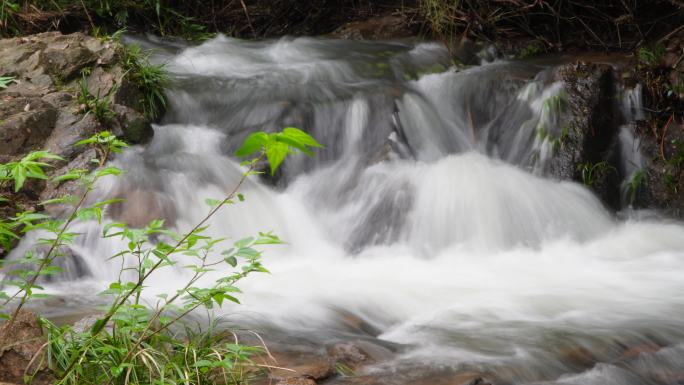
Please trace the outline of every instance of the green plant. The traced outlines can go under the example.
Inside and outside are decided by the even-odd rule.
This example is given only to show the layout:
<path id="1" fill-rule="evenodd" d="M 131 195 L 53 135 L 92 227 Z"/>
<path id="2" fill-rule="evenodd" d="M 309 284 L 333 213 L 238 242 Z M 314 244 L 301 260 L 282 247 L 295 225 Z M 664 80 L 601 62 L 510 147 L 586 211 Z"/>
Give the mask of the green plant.
<path id="1" fill-rule="evenodd" d="M 207 222 L 223 207 L 245 199 L 238 191 L 250 175 L 258 174 L 256 167 L 262 159 L 266 158 L 273 174 L 288 154 L 297 151 L 312 155 L 311 149 L 322 146 L 303 131 L 289 127 L 278 133 L 257 132 L 249 136 L 237 152 L 237 156 L 253 156 L 242 164 L 248 168 L 232 190 L 221 200 L 208 202 L 210 209 L 207 215 L 185 234 L 177 234 L 165 228 L 162 220 L 155 220 L 143 229 L 133 229 L 122 223 L 110 223 L 104 226 L 102 237 L 124 239 L 128 246 L 110 258 L 121 260 L 120 277 L 101 294 L 110 299 L 106 312 L 86 330 L 75 330 L 70 325 L 58 327 L 44 320 L 49 335 L 46 363 L 57 376 L 57 384 L 211 384 L 219 382 L 229 384 L 243 383 L 246 366 L 254 366 L 249 357 L 261 350 L 205 333 L 194 334 L 187 327 L 184 334 L 179 331 L 188 315 L 200 308 L 210 309 L 228 302 L 239 303 L 237 283 L 249 274 L 267 271 L 261 263 L 260 246 L 283 243 L 278 237 L 267 232 L 233 242 L 232 247 L 224 249 L 220 246 L 225 240 L 207 235 Z M 74 202 L 72 212 L 64 219 L 55 219 L 43 214 L 22 213 L 15 219 L 23 225 L 22 232 L 40 229 L 51 235 L 38 242 L 49 249 L 41 257 L 29 252 L 16 263 L 36 267 L 32 269 L 16 269 L 8 273 L 14 278 L 5 282 L 18 288 L 13 295 L 2 293 L 5 307 L 12 303 L 17 304 L 5 317 L 14 322 L 19 311 L 29 300 L 41 297 L 38 277 L 59 274 L 60 269 L 52 264 L 61 254 L 59 249 L 72 243 L 80 235 L 69 231 L 70 225 L 77 220 L 102 220 L 102 211 L 114 200 L 99 202 L 85 206 L 86 198 L 96 181 L 104 175 L 119 175 L 121 170 L 103 165 L 110 153 L 121 151 L 125 144 L 109 133 L 104 132 L 78 143 L 95 147 L 100 155 L 98 162 L 101 167 L 91 174 L 76 169 L 61 178 L 82 180 L 87 188 L 80 198 L 63 197 L 44 204 Z M 146 284 L 150 276 L 171 265 L 190 271 L 190 276 L 176 292 L 158 296 L 159 302 L 153 307 L 143 301 Z M 209 283 L 200 284 L 206 275 L 221 265 L 237 269 Z M 7 338 L 0 335 L 0 344 L 7 343 Z"/>
<path id="2" fill-rule="evenodd" d="M 111 120 L 114 116 L 109 102 L 106 97 L 101 97 L 99 88 L 97 95 L 92 95 L 89 90 L 86 79 L 87 71 L 83 73 L 83 77 L 79 82 L 79 92 L 77 96 L 77 100 L 80 106 L 80 111 L 86 114 L 92 113 L 98 122 L 105 123 Z"/>
<path id="3" fill-rule="evenodd" d="M 678 177 L 673 174 L 672 172 L 668 171 L 666 171 L 663 176 L 666 187 L 673 193 L 676 194 L 678 193 Z"/>
<path id="4" fill-rule="evenodd" d="M 635 171 L 630 178 L 628 183 L 629 199 L 630 204 L 634 204 L 638 190 L 642 184 L 644 180 L 644 175 L 645 177 L 644 171 L 640 169 Z"/>
<path id="5" fill-rule="evenodd" d="M 343 363 L 336 363 L 335 366 L 335 372 L 341 376 L 346 377 L 352 377 L 356 376 L 356 371 L 355 373 L 354 369 Z"/>
<path id="6" fill-rule="evenodd" d="M 143 52 L 140 46 L 132 45 L 125 48 L 122 59 L 122 63 L 127 75 L 137 87 L 141 93 L 141 97 L 139 101 L 145 113 L 150 119 L 155 120 L 161 116 L 166 106 L 166 97 L 163 90 L 169 85 L 170 79 L 168 74 L 163 65 L 154 65 L 150 63 L 149 58 L 150 54 Z"/>
<path id="7" fill-rule="evenodd" d="M 542 106 L 543 110 L 544 108 L 548 114 L 558 114 L 562 113 L 563 103 L 564 98 L 566 93 L 560 92 L 559 93 L 545 100 Z"/>
<path id="8" fill-rule="evenodd" d="M 266 157 L 270 166 L 272 176 L 288 154 L 296 149 L 310 156 L 313 154 L 309 148 L 321 148 L 322 146 L 305 132 L 293 127 L 288 127 L 279 133 L 270 133 L 259 132 L 251 134 L 246 138 L 241 148 L 237 150 L 236 155 L 240 157 L 248 156 L 256 152 L 261 151 Z"/>
<path id="9" fill-rule="evenodd" d="M 544 48 L 542 44 L 538 42 L 534 42 L 527 45 L 522 49 L 520 51 L 518 55 L 521 59 L 532 57 L 540 54 L 544 52 Z"/>
<path id="10" fill-rule="evenodd" d="M 62 160 L 59 156 L 52 154 L 47 151 L 37 151 L 28 154 L 21 159 L 0 165 L 0 188 L 4 188 L 7 184 L 13 184 L 15 193 L 21 190 L 27 179 L 39 179 L 43 180 L 47 179 L 44 168 L 53 166 L 41 160 Z M 17 232 L 18 228 L 22 225 L 22 220 L 26 220 L 30 213 L 22 213 L 25 215 L 12 218 L 4 218 L 0 219 L 0 251 L 9 251 L 14 243 L 19 239 Z M 6 204 L 11 201 L 5 197 L 0 196 L 0 204 Z M 2 296 L 0 293 L 0 300 Z"/>
<path id="11" fill-rule="evenodd" d="M 580 171 L 583 184 L 590 187 L 594 185 L 595 181 L 595 177 L 600 174 L 613 170 L 614 172 L 615 168 L 606 161 L 603 161 L 593 164 L 590 162 L 586 162 L 578 165 L 577 167 L 578 171 Z"/>
<path id="12" fill-rule="evenodd" d="M 559 137 L 554 137 L 551 141 L 552 148 L 554 153 L 558 152 L 569 135 L 569 129 L 566 125 L 561 129 L 561 133 Z"/>
<path id="13" fill-rule="evenodd" d="M 62 158 L 47 151 L 36 151 L 28 154 L 19 160 L 0 165 L 0 187 L 9 182 L 13 182 L 14 186 L 14 191 L 17 192 L 21 189 L 28 178 L 41 179 L 48 179 L 44 171 L 44 167 L 53 167 L 49 164 L 40 160 L 63 160 Z"/>
<path id="14" fill-rule="evenodd" d="M 637 51 L 637 57 L 639 61 L 649 67 L 656 67 L 660 66 L 662 62 L 665 55 L 665 48 L 662 44 L 658 44 L 651 48 L 647 47 L 640 47 Z"/>
<path id="15" fill-rule="evenodd" d="M 11 83 L 15 82 L 15 78 L 11 76 L 0 76 L 0 89 L 4 89 L 8 88 Z"/>
<path id="16" fill-rule="evenodd" d="M 0 0 L 0 34 L 3 30 L 7 31 L 13 28 L 14 19 L 14 15 L 18 12 L 20 8 L 20 4 L 16 1 L 6 0 Z"/>

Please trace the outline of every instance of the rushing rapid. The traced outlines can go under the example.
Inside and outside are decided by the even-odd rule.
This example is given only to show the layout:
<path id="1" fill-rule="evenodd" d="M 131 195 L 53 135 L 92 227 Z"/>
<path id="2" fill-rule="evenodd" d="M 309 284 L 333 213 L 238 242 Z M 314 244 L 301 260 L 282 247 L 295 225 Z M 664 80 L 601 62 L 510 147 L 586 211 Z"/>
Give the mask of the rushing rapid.
<path id="1" fill-rule="evenodd" d="M 548 80 L 550 68 L 521 62 L 495 61 L 468 68 L 453 67 L 446 49 L 439 44 L 403 42 L 374 43 L 300 38 L 255 43 L 220 37 L 193 48 L 144 42 L 157 49 L 156 60 L 166 63 L 174 78 L 167 114 L 150 144 L 133 147 L 112 162 L 128 171 L 122 178 L 102 180 L 93 198 L 122 197 L 128 201 L 108 215 L 138 225 L 159 216 L 177 231 L 188 230 L 207 213 L 206 198 L 221 198 L 238 180 L 243 170 L 232 154 L 249 132 L 295 126 L 307 131 L 326 147 L 311 157 L 292 155 L 274 179 L 251 179 L 242 189 L 247 201 L 228 207 L 210 222 L 212 234 L 237 239 L 263 231 L 274 231 L 288 244 L 266 249 L 264 263 L 273 274 L 253 276 L 241 283 L 243 305 L 224 307 L 219 313 L 237 323 L 278 335 L 299 336 L 297 340 L 324 344 L 337 339 L 364 339 L 389 351 L 387 359 L 363 370 L 398 384 L 418 383 L 416 372 L 431 377 L 464 368 L 490 373 L 506 383 L 608 384 L 680 383 L 684 378 L 684 226 L 662 220 L 617 219 L 584 185 L 551 179 L 543 172 L 550 145 L 538 136 L 539 126 L 552 127 L 556 117 L 543 103 L 563 93 L 563 83 Z M 73 248 L 74 259 L 62 279 L 49 287 L 54 292 L 88 301 L 81 293 L 94 292 L 118 276 L 118 262 L 107 259 L 126 246 L 121 240 L 100 237 L 101 226 L 88 222 L 73 230 L 84 234 Z M 640 159 L 628 124 L 621 129 L 622 156 L 630 174 Z M 189 273 L 171 269 L 152 280 L 151 293 L 168 292 Z M 370 334 L 350 327 L 343 321 L 351 315 L 369 326 Z M 638 103 L 638 92 L 630 91 L 627 102 Z M 14 254 L 30 247 L 30 235 Z M 639 355 L 625 354 L 636 347 L 643 349 Z"/>

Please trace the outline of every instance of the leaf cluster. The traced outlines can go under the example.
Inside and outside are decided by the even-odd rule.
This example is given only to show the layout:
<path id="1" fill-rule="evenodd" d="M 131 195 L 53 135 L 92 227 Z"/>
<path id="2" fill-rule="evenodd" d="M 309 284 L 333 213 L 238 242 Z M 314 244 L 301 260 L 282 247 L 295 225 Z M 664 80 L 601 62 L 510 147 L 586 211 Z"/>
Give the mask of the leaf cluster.
<path id="1" fill-rule="evenodd" d="M 313 155 L 311 148 L 322 148 L 323 146 L 307 133 L 299 129 L 292 127 L 286 127 L 281 132 L 273 133 L 258 132 L 250 134 L 244 141 L 242 146 L 236 152 L 236 156 L 243 157 L 251 155 L 258 152 L 263 152 L 265 155 L 269 164 L 272 176 L 285 159 L 287 155 L 293 153 L 296 149 L 309 156 Z"/>

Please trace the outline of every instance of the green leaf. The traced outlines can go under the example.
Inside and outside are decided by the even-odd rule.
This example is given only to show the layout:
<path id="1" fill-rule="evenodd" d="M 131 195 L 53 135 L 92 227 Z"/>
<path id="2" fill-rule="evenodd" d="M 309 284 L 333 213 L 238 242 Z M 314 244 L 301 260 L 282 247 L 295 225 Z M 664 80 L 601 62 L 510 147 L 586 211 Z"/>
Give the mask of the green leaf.
<path id="1" fill-rule="evenodd" d="M 238 262 L 235 256 L 230 256 L 224 259 L 227 263 L 233 267 L 236 267 Z"/>
<path id="2" fill-rule="evenodd" d="M 0 89 L 4 89 L 8 88 L 11 83 L 15 83 L 16 82 L 14 77 L 8 76 L 0 76 Z M 3 5 L 6 4 L 10 7 L 14 9 L 15 8 L 11 6 L 17 6 L 18 9 L 18 4 L 10 3 L 12 2 L 8 3 L 3 2 Z"/>
<path id="3" fill-rule="evenodd" d="M 270 139 L 269 135 L 263 132 L 256 132 L 249 135 L 243 142 L 240 148 L 236 151 L 235 156 L 240 157 L 247 156 L 261 150 L 269 141 Z"/>
<path id="4" fill-rule="evenodd" d="M 88 170 L 80 169 L 73 169 L 66 173 L 59 176 L 53 177 L 52 180 L 59 183 L 65 181 L 71 180 L 75 180 L 81 178 L 87 171 Z"/>
<path id="5" fill-rule="evenodd" d="M 93 336 L 99 333 L 103 328 L 105 324 L 105 321 L 102 319 L 98 319 L 93 325 L 93 326 L 91 329 L 91 335 L 93 335 Z"/>
<path id="6" fill-rule="evenodd" d="M 215 207 L 221 204 L 223 202 L 220 200 L 208 198 L 204 200 L 206 204 L 211 207 Z"/>
<path id="7" fill-rule="evenodd" d="M 121 174 L 121 169 L 114 167 L 107 167 L 99 170 L 94 174 L 99 178 L 100 177 L 101 177 L 109 175 L 113 175 L 118 176 Z"/>
<path id="8" fill-rule="evenodd" d="M 283 129 L 282 135 L 304 145 L 309 147 L 322 148 L 323 146 L 315 140 L 315 139 L 305 132 L 299 129 L 292 127 L 287 127 Z"/>
<path id="9" fill-rule="evenodd" d="M 289 152 L 289 145 L 285 143 L 277 141 L 270 141 L 266 146 L 265 151 L 266 155 L 271 171 L 271 175 L 274 175 L 276 171 L 282 163 Z"/>
<path id="10" fill-rule="evenodd" d="M 13 170 L 13 175 L 15 183 L 15 188 L 14 193 L 18 192 L 23 186 L 27 177 L 25 169 L 21 167 L 19 167 L 15 169 L 16 171 Z"/>
<path id="11" fill-rule="evenodd" d="M 234 243 L 234 246 L 237 248 L 241 248 L 245 247 L 249 245 L 254 241 L 254 237 L 248 237 L 239 240 Z"/>

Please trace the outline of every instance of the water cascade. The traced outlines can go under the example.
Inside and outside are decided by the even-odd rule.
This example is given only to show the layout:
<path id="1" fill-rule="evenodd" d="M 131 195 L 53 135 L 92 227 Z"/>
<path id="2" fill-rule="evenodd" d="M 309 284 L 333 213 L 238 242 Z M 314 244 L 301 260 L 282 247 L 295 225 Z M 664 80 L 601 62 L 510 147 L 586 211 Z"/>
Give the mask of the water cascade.
<path id="1" fill-rule="evenodd" d="M 211 222 L 213 234 L 237 239 L 263 231 L 273 231 L 289 243 L 266 250 L 265 264 L 273 274 L 254 276 L 241 284 L 243 305 L 224 307 L 219 313 L 240 324 L 323 343 L 339 337 L 365 339 L 392 351 L 391 358 L 367 369 L 398 384 L 418 383 L 410 376 L 419 368 L 436 373 L 466 368 L 489 372 L 508 383 L 607 384 L 679 383 L 684 377 L 684 279 L 684 226 L 662 220 L 619 220 L 607 210 L 584 185 L 545 177 L 543 170 L 553 144 L 540 135 L 540 128 L 553 126 L 558 117 L 544 105 L 563 92 L 563 83 L 548 80 L 550 67 L 514 61 L 496 61 L 468 68 L 453 67 L 446 48 L 432 43 L 338 41 L 301 38 L 259 42 L 240 41 L 221 36 L 196 47 L 144 42 L 159 49 L 155 60 L 166 63 L 175 80 L 166 116 L 148 145 L 132 147 L 113 162 L 129 172 L 121 178 L 102 180 L 94 194 L 97 198 L 121 196 L 129 200 L 110 215 L 136 224 L 161 216 L 177 231 L 187 230 L 207 212 L 206 198 L 221 198 L 243 171 L 232 154 L 249 132 L 295 126 L 307 131 L 325 146 L 312 158 L 297 155 L 287 160 L 274 179 L 250 179 L 243 191 L 247 201 L 228 208 Z M 82 293 L 95 292 L 117 276 L 118 262 L 106 260 L 126 245 L 121 240 L 100 238 L 101 226 L 88 222 L 73 230 L 84 233 L 72 250 L 79 263 L 67 271 L 64 280 L 50 284 L 49 291 L 88 302 Z M 633 173 L 639 163 L 631 131 L 625 126 L 620 134 L 626 173 Z M 169 270 L 152 282 L 152 292 L 170 292 L 186 272 Z M 349 313 L 371 326 L 377 335 L 353 334 L 339 319 Z M 631 359 L 622 354 L 630 346 L 662 346 Z M 638 92 L 631 92 L 625 109 L 637 115 Z M 585 367 L 574 355 L 586 353 L 594 363 Z M 31 245 L 30 235 L 14 255 Z"/>

